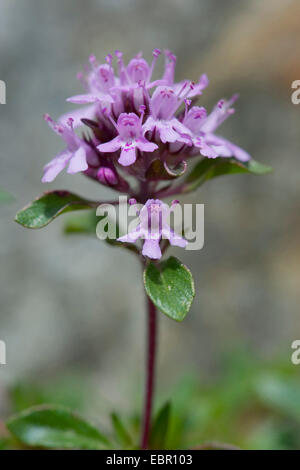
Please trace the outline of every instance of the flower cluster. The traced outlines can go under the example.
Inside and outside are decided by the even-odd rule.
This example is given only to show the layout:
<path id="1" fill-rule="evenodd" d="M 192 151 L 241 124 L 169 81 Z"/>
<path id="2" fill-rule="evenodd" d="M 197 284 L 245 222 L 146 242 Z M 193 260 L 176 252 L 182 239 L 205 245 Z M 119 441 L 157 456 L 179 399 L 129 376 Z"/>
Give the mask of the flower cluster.
<path id="1" fill-rule="evenodd" d="M 118 74 L 116 75 L 112 65 L 113 59 L 111 55 L 106 56 L 106 64 L 99 64 L 94 56 L 90 56 L 90 65 L 78 76 L 86 93 L 68 98 L 69 102 L 86 105 L 61 117 L 57 125 L 47 114 L 45 118 L 55 132 L 60 135 L 68 146 L 45 167 L 43 182 L 51 182 L 68 165 L 68 173 L 83 172 L 104 184 L 116 186 L 119 182 L 118 172 L 124 170 L 141 180 L 145 179 L 146 172 L 153 159 L 173 159 L 177 163 L 181 160 L 200 155 L 210 158 L 223 157 L 232 157 L 245 162 L 251 157 L 245 151 L 215 133 L 220 124 L 234 112 L 232 106 L 237 97 L 236 95 L 227 101 L 221 99 L 209 115 L 204 107 L 192 105 L 208 84 L 207 75 L 202 75 L 197 83 L 186 80 L 176 83 L 174 77 L 176 58 L 171 52 L 165 50 L 165 69 L 161 79 L 153 80 L 153 73 L 160 51 L 155 48 L 151 65 L 139 54 L 125 66 L 121 52 L 116 51 Z M 84 124 L 92 131 L 80 138 L 75 132 L 75 128 Z"/>
<path id="2" fill-rule="evenodd" d="M 207 75 L 202 75 L 197 83 L 187 80 L 174 82 L 176 58 L 170 51 L 164 51 L 165 63 L 162 78 L 154 79 L 155 64 L 162 52 L 155 48 L 151 65 L 144 59 L 141 53 L 136 56 L 126 65 L 120 51 L 115 52 L 117 67 L 113 68 L 113 55 L 107 55 L 104 64 L 99 64 L 94 56 L 90 56 L 89 63 L 78 77 L 84 89 L 84 93 L 67 99 L 70 103 L 85 105 L 62 116 L 56 124 L 49 115 L 45 115 L 45 119 L 51 127 L 65 142 L 66 148 L 44 167 L 43 182 L 52 182 L 65 167 L 70 174 L 81 172 L 102 184 L 135 197 L 142 203 L 151 200 L 150 206 L 145 206 L 145 212 L 150 207 L 161 207 L 158 203 L 153 201 L 161 192 L 161 182 L 168 179 L 168 173 L 180 165 L 186 170 L 188 160 L 198 158 L 231 157 L 243 162 L 250 160 L 250 155 L 245 151 L 226 139 L 216 134 L 218 128 L 234 111 L 232 106 L 237 98 L 237 94 L 228 100 L 220 100 L 210 113 L 203 107 L 197 106 L 196 102 L 208 84 Z M 85 130 L 80 136 L 76 129 L 85 125 Z M 149 171 L 155 162 L 156 172 Z M 159 247 L 155 248 L 157 256 Z"/>

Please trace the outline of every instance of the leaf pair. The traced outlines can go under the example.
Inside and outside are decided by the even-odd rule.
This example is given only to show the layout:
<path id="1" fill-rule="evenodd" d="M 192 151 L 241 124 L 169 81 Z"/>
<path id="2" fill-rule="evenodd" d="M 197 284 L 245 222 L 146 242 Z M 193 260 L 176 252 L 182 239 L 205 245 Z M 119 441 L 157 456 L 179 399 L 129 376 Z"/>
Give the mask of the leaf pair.
<path id="1" fill-rule="evenodd" d="M 191 272 L 180 261 L 171 256 L 169 259 L 158 264 L 150 263 L 145 270 L 144 275 L 144 283 L 146 291 L 148 295 L 156 307 L 169 317 L 177 321 L 182 321 L 185 317 L 190 308 L 195 292 L 194 284 Z M 25 227 L 35 229 L 45 227 L 60 214 L 81 209 L 89 209 L 96 206 L 96 202 L 86 200 L 72 193 L 65 191 L 55 191 L 46 193 L 19 212 L 18 213 L 15 220 Z M 69 221 L 65 228 L 65 233 L 75 233 L 94 234 L 96 230 L 97 218 L 92 210 L 78 218 L 76 217 Z M 136 249 L 134 245 L 127 246 L 134 250 Z M 113 244 L 118 243 L 113 240 L 108 241 Z"/>

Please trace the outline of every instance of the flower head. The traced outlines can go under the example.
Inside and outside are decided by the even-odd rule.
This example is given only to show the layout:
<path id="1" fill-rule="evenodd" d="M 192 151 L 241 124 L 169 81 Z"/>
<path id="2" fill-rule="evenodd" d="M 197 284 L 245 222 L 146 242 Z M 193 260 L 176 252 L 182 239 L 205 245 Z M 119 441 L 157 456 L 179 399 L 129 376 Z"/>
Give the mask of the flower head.
<path id="1" fill-rule="evenodd" d="M 169 206 L 158 199 L 149 199 L 139 212 L 139 224 L 136 229 L 124 236 L 119 238 L 118 241 L 130 243 L 134 243 L 141 238 L 145 240 L 143 246 L 142 253 L 143 255 L 153 259 L 160 259 L 162 255 L 160 247 L 161 238 L 168 239 L 171 245 L 178 246 L 183 248 L 187 246 L 187 241 L 171 229 L 169 222 L 170 212 L 173 210 Z"/>
<path id="2" fill-rule="evenodd" d="M 208 84 L 208 77 L 203 73 L 197 83 L 187 80 L 175 82 L 176 55 L 169 51 L 164 51 L 165 67 L 161 77 L 154 77 L 156 63 L 161 55 L 160 49 L 154 49 L 152 61 L 148 62 L 140 52 L 125 64 L 122 51 L 115 51 L 115 59 L 109 53 L 106 57 L 104 63 L 99 63 L 94 56 L 90 56 L 89 63 L 78 77 L 84 89 L 84 93 L 67 99 L 72 103 L 85 105 L 64 115 L 55 124 L 50 118 L 46 118 L 51 126 L 66 142 L 67 148 L 46 166 L 43 181 L 50 182 L 67 164 L 69 173 L 81 172 L 100 183 L 122 191 L 137 184 L 151 189 L 149 196 L 155 196 L 155 188 L 159 181 L 171 175 L 162 169 L 175 167 L 183 161 L 185 169 L 188 162 L 200 155 L 205 158 L 232 157 L 241 161 L 249 161 L 250 155 L 245 151 L 216 133 L 221 124 L 234 113 L 233 105 L 237 98 L 236 94 L 229 101 L 220 100 L 211 113 L 207 113 L 204 107 L 196 105 L 196 101 Z M 74 129 L 80 125 L 87 126 L 82 138 L 75 134 Z M 156 174 L 147 171 L 155 159 Z M 131 182 L 126 180 L 126 176 L 131 177 Z"/>

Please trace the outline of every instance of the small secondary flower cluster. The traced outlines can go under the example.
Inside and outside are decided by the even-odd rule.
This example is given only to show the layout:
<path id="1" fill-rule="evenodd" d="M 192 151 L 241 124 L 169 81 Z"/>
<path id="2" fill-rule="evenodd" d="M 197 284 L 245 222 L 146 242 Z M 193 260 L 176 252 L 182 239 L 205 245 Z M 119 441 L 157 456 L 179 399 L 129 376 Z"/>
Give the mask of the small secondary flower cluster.
<path id="1" fill-rule="evenodd" d="M 135 229 L 126 235 L 118 238 L 118 241 L 129 243 L 134 243 L 141 238 L 145 240 L 143 244 L 142 255 L 154 259 L 160 259 L 162 255 L 160 244 L 162 238 L 169 241 L 170 245 L 185 248 L 188 242 L 171 228 L 168 223 L 170 214 L 174 206 L 180 202 L 176 200 L 171 203 L 171 208 L 160 200 L 149 199 L 143 207 L 137 213 L 139 217 L 139 223 Z M 129 204 L 135 204 L 137 200 L 133 199 L 129 199 Z"/>
<path id="2" fill-rule="evenodd" d="M 42 182 L 52 182 L 65 167 L 70 174 L 81 172 L 100 183 L 119 191 L 124 192 L 144 203 L 148 200 L 148 208 L 153 206 L 155 212 L 161 205 L 152 199 L 162 192 L 160 183 L 172 175 L 172 170 L 182 164 L 185 171 L 189 159 L 201 156 L 205 158 L 232 157 L 241 161 L 247 161 L 251 158 L 247 152 L 215 133 L 220 124 L 234 113 L 233 104 L 237 98 L 236 94 L 229 100 L 220 100 L 211 112 L 207 113 L 206 109 L 195 105 L 196 101 L 208 84 L 207 75 L 202 75 L 197 83 L 187 80 L 175 82 L 174 77 L 175 73 L 176 57 L 169 51 L 164 51 L 165 65 L 161 79 L 153 79 L 154 68 L 161 51 L 155 48 L 152 63 L 148 64 L 140 52 L 126 66 L 121 51 L 115 51 L 118 74 L 114 71 L 112 54 L 107 56 L 104 64 L 99 64 L 94 56 L 90 56 L 89 63 L 78 77 L 86 92 L 72 97 L 66 101 L 84 106 L 62 116 L 56 124 L 49 115 L 45 115 L 45 119 L 51 127 L 65 142 L 66 148 L 45 166 Z M 165 171 L 148 172 L 152 164 L 157 161 Z M 75 130 L 83 124 L 86 130 L 80 137 Z M 158 253 L 156 246 L 156 258 Z"/>

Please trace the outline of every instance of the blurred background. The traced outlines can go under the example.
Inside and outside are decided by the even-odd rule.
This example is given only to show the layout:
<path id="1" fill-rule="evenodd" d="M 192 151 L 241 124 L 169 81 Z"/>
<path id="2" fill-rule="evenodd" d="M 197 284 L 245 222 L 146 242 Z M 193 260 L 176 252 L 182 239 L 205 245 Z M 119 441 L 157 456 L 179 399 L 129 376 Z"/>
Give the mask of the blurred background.
<path id="1" fill-rule="evenodd" d="M 63 216 L 41 231 L 26 230 L 13 221 L 15 212 L 45 190 L 68 189 L 90 198 L 111 199 L 111 192 L 79 176 L 60 175 L 53 184 L 45 186 L 40 181 L 43 167 L 61 148 L 61 143 L 42 120 L 45 111 L 55 118 L 72 108 L 64 99 L 82 91 L 76 76 L 93 52 L 101 62 L 107 53 L 122 49 L 127 59 L 141 50 L 150 61 L 152 48 L 170 48 L 177 56 L 177 79 L 197 79 L 204 71 L 209 75 L 210 85 L 201 98 L 201 104 L 209 108 L 220 98 L 240 92 L 236 115 L 222 127 L 222 134 L 243 147 L 258 161 L 272 166 L 275 171 L 268 176 L 233 175 L 211 181 L 183 201 L 205 203 L 205 245 L 201 252 L 180 252 L 180 257 L 194 273 L 197 294 L 191 310 L 183 324 L 177 324 L 160 314 L 160 339 L 157 382 L 159 401 L 170 396 L 182 404 L 184 414 L 199 417 L 200 426 L 196 422 L 189 446 L 208 438 L 231 440 L 236 444 L 254 448 L 300 447 L 300 368 L 290 363 L 292 341 L 300 338 L 299 308 L 300 248 L 300 198 L 299 133 L 300 108 L 291 103 L 291 82 L 299 78 L 300 5 L 297 0 L 218 1 L 214 0 L 71 0 L 34 1 L 0 0 L 0 78 L 7 84 L 7 105 L 0 105 L 1 171 L 0 189 L 12 193 L 14 201 L 0 205 L 1 210 L 0 337 L 7 344 L 7 366 L 0 366 L 0 418 L 5 419 L 9 413 L 26 405 L 49 400 L 65 402 L 101 423 L 114 408 L 126 414 L 139 412 L 143 387 L 145 323 L 143 286 L 136 259 L 124 250 L 110 247 L 93 237 L 63 236 Z"/>

